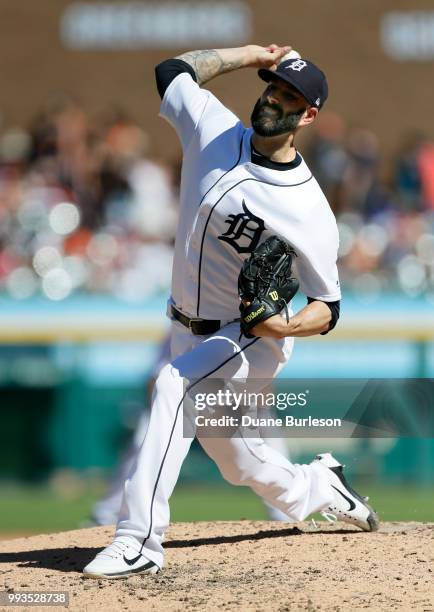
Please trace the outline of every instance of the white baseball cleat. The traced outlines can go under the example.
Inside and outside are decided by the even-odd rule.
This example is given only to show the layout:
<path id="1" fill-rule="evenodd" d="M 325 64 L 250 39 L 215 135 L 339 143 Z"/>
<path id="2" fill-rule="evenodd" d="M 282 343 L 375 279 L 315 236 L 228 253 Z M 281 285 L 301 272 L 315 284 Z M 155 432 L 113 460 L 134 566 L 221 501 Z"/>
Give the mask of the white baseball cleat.
<path id="1" fill-rule="evenodd" d="M 343 465 L 338 462 L 330 453 L 324 453 L 316 456 L 314 462 L 324 466 L 324 471 L 334 492 L 334 499 L 330 506 L 322 512 L 323 516 L 329 520 L 341 520 L 355 525 L 366 531 L 376 531 L 379 526 L 379 519 L 376 513 L 367 503 L 368 498 L 363 497 L 356 492 L 348 483 L 343 474 Z"/>
<path id="2" fill-rule="evenodd" d="M 149 573 L 153 574 L 157 573 L 161 570 L 156 564 L 145 557 L 140 552 L 140 544 L 133 538 L 125 536 L 118 536 L 112 543 L 99 553 L 96 556 L 83 570 L 84 576 L 90 578 L 106 578 L 111 579 L 124 578 L 134 574 L 145 573 Z"/>

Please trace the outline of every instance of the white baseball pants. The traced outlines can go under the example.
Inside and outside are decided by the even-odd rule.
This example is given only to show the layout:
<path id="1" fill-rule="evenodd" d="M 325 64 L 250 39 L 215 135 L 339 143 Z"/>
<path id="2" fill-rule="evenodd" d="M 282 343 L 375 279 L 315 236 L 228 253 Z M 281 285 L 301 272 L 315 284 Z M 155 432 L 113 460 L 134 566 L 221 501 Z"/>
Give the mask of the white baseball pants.
<path id="1" fill-rule="evenodd" d="M 239 339 L 239 323 L 230 323 L 211 336 L 206 337 L 196 336 L 175 320 L 172 324 L 171 348 L 172 362 L 161 369 L 155 385 L 149 427 L 130 474 L 125 483 L 124 494 L 116 534 L 133 536 L 140 541 L 142 554 L 159 566 L 163 566 L 162 540 L 170 519 L 169 500 L 178 478 L 182 464 L 193 439 L 183 437 L 183 418 L 184 380 L 197 381 L 209 378 L 263 380 L 275 377 L 289 358 L 293 348 L 293 339 L 277 340 L 269 338 Z M 231 484 L 249 486 L 268 503 L 287 514 L 289 521 L 296 522 L 325 507 L 332 501 L 332 490 L 321 477 L 322 468 L 314 464 L 304 465 L 293 464 L 261 439 L 239 436 L 228 438 L 199 438 L 201 445 L 218 466 L 223 477 Z"/>

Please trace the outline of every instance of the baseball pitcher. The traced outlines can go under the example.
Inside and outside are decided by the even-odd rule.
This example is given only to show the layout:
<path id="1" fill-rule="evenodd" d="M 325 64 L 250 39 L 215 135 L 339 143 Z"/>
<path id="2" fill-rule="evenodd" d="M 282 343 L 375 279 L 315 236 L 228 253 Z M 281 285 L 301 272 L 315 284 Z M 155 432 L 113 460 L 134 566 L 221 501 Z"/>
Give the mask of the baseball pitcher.
<path id="1" fill-rule="evenodd" d="M 162 540 L 169 521 L 169 500 L 192 439 L 183 435 L 183 405 L 194 386 L 214 377 L 226 381 L 273 379 L 291 357 L 294 338 L 328 333 L 337 324 L 341 295 L 336 264 L 338 244 L 337 226 L 328 202 L 294 144 L 297 134 L 314 122 L 329 93 L 325 75 L 316 65 L 300 56 L 279 61 L 291 51 L 291 47 L 249 45 L 242 48 L 194 51 L 166 61 L 156 67 L 157 87 L 162 100 L 160 114 L 175 128 L 183 149 L 180 213 L 176 239 L 171 298 L 167 309 L 171 320 L 171 361 L 161 371 L 156 382 L 148 431 L 127 481 L 114 541 L 83 569 L 87 577 L 121 578 L 136 573 L 156 573 L 164 566 Z M 264 500 L 287 515 L 289 521 L 298 522 L 321 510 L 370 532 L 378 527 L 378 518 L 364 499 L 349 486 L 343 475 L 343 466 L 329 453 L 318 455 L 310 464 L 296 465 L 265 443 L 261 437 L 232 436 L 228 437 L 199 437 L 202 446 L 218 466 L 224 478 L 234 485 L 249 486 Z M 265 88 L 253 107 L 249 128 L 202 85 L 216 76 L 242 68 L 256 68 Z M 289 304 L 298 286 L 307 299 L 307 305 L 294 315 Z"/>

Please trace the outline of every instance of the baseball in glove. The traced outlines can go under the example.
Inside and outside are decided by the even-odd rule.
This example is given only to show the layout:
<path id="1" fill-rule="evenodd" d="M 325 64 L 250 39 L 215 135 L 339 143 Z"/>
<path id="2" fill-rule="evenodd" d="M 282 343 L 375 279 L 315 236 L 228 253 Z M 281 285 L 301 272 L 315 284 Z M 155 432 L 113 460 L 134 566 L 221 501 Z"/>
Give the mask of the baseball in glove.
<path id="1" fill-rule="evenodd" d="M 249 333 L 251 329 L 261 322 L 279 313 L 285 308 L 288 321 L 288 314 L 287 305 L 299 288 L 299 283 L 297 279 L 291 276 L 292 261 L 296 253 L 288 243 L 274 235 L 265 240 L 251 255 L 243 264 L 238 279 L 238 290 L 241 301 L 240 308 L 241 315 L 240 324 L 242 333 L 249 338 L 254 336 Z M 243 302 L 251 302 L 247 307 Z"/>

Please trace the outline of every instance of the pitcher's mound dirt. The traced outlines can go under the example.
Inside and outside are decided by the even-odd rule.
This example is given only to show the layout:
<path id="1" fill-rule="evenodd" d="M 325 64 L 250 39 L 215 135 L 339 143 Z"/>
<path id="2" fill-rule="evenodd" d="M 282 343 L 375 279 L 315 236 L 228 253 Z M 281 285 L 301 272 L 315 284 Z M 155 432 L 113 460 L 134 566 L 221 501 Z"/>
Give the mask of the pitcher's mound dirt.
<path id="1" fill-rule="evenodd" d="M 281 611 L 351 611 L 356 610 L 422 612 L 434 611 L 434 523 L 384 523 L 378 533 L 366 534 L 343 524 L 331 525 L 321 523 L 318 529 L 307 523 L 300 523 L 296 527 L 281 523 L 241 521 L 238 522 L 178 523 L 171 526 L 166 539 L 166 567 L 156 576 L 145 575 L 114 581 L 84 579 L 79 572 L 100 549 L 111 541 L 113 529 L 103 527 L 16 539 L 0 543 L 0 589 L 20 591 L 43 590 L 61 590 L 70 592 L 70 611 L 79 611 L 194 610 Z"/>

